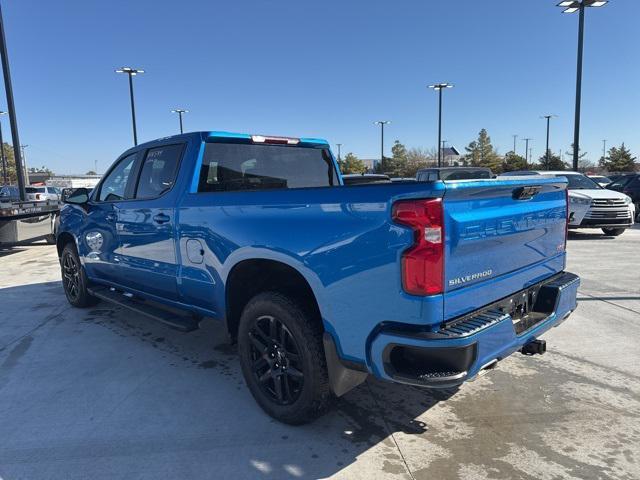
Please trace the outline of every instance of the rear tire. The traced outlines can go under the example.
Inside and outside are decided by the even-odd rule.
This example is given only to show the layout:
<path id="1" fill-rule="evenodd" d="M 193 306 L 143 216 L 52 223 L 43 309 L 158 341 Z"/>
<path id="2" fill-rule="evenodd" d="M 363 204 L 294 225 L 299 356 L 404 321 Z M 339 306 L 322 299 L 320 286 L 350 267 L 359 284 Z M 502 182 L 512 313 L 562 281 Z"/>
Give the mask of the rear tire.
<path id="1" fill-rule="evenodd" d="M 602 230 L 606 236 L 618 236 L 622 234 L 625 230 L 624 228 L 602 228 Z"/>
<path id="2" fill-rule="evenodd" d="M 75 246 L 73 243 L 67 243 L 63 249 L 60 263 L 63 287 L 68 301 L 73 307 L 83 308 L 94 305 L 100 300 L 88 293 L 88 281 Z"/>
<path id="3" fill-rule="evenodd" d="M 326 362 L 322 340 L 322 328 L 313 316 L 285 295 L 274 292 L 267 292 L 256 295 L 246 306 L 241 316 L 238 332 L 238 349 L 244 378 L 254 398 L 264 411 L 277 420 L 287 424 L 298 425 L 313 421 L 327 410 L 331 397 Z"/>

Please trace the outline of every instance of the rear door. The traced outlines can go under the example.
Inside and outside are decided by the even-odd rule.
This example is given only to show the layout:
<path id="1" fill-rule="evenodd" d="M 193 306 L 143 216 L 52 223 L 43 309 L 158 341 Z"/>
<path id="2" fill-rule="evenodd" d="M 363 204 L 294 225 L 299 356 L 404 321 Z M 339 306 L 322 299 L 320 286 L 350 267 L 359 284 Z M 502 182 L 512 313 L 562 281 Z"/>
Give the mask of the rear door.
<path id="1" fill-rule="evenodd" d="M 171 194 L 177 175 L 185 144 L 181 143 L 150 148 L 144 154 L 133 200 L 119 207 L 117 221 L 120 240 L 119 258 L 122 271 L 120 282 L 123 286 L 171 300 L 177 300 L 177 283 L 178 267 L 175 242 L 176 220 L 175 200 Z"/>
<path id="2" fill-rule="evenodd" d="M 444 198 L 445 230 L 445 316 L 450 318 L 475 309 L 516 292 L 563 269 L 567 215 L 565 179 L 537 177 L 519 180 L 487 180 L 447 182 Z"/>

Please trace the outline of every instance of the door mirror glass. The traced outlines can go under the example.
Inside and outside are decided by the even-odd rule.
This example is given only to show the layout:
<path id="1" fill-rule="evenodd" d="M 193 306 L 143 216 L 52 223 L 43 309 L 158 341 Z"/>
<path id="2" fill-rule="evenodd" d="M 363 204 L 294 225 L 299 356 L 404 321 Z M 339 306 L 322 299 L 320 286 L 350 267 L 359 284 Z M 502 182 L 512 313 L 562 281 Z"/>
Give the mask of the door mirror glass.
<path id="1" fill-rule="evenodd" d="M 63 196 L 62 200 L 64 203 L 81 205 L 87 203 L 89 198 L 89 190 L 86 188 L 79 188 L 68 192 L 72 189 L 66 189 L 63 192 Z"/>

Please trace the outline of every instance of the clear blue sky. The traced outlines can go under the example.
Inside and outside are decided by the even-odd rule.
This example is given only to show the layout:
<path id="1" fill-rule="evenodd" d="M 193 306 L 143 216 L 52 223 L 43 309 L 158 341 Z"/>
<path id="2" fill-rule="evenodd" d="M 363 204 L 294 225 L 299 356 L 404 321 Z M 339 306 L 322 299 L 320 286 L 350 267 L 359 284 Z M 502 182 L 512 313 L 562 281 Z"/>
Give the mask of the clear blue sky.
<path id="1" fill-rule="evenodd" d="M 444 139 L 461 149 L 485 126 L 501 154 L 512 148 L 512 134 L 532 137 L 535 158 L 544 152 L 545 123 L 538 116 L 554 112 L 551 148 L 567 150 L 572 140 L 578 15 L 562 15 L 556 0 L 455 0 L 374 0 L 309 2 L 289 0 L 237 1 L 184 0 L 88 1 L 2 0 L 21 138 L 30 166 L 46 165 L 59 173 L 85 173 L 97 159 L 100 173 L 132 142 L 126 77 L 112 71 L 125 64 L 146 69 L 147 73 L 135 79 L 139 137 L 143 141 L 176 133 L 179 120 L 169 110 L 179 106 L 191 110 L 185 117 L 186 130 L 222 129 L 241 132 L 324 137 L 363 158 L 379 157 L 379 130 L 371 124 L 376 119 L 390 119 L 387 147 L 397 138 L 408 146 L 435 147 L 437 131 L 437 96 L 425 86 L 443 80 L 457 85 L 445 93 Z M 587 11 L 582 146 L 597 161 L 605 137 L 611 145 L 623 142 L 640 154 L 640 41 L 636 32 L 640 8 L 639 0 L 612 0 L 606 7 Z"/>

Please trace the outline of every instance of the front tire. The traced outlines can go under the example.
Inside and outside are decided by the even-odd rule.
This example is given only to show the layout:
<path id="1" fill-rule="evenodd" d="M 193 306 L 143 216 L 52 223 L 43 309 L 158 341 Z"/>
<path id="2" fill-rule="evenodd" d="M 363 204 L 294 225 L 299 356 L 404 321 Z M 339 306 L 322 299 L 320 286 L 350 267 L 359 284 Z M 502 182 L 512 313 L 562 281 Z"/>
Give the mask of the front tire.
<path id="1" fill-rule="evenodd" d="M 624 228 L 602 228 L 602 230 L 606 236 L 618 236 L 622 234 L 625 230 Z"/>
<path id="2" fill-rule="evenodd" d="M 266 292 L 257 295 L 246 305 L 241 316 L 238 333 L 238 349 L 244 378 L 254 398 L 264 411 L 281 422 L 294 425 L 308 423 L 324 413 L 328 406 L 331 396 L 322 339 L 322 328 L 313 316 L 288 297 L 277 292 Z"/>
<path id="3" fill-rule="evenodd" d="M 63 287 L 68 301 L 74 307 L 82 308 L 94 305 L 98 302 L 98 299 L 90 295 L 88 291 L 88 281 L 75 246 L 74 244 L 69 243 L 64 246 L 61 258 L 61 270 Z"/>

